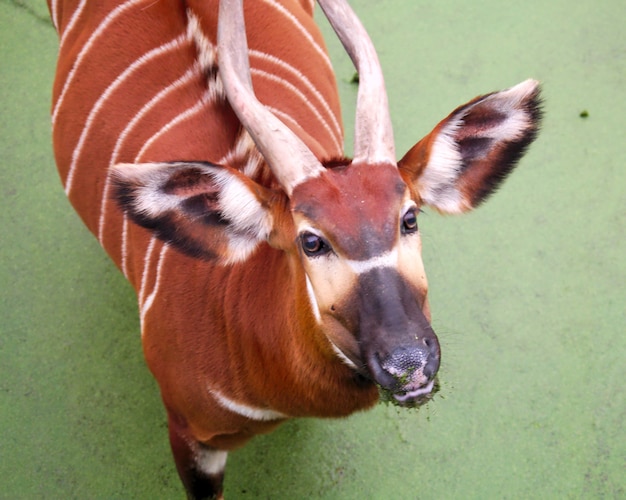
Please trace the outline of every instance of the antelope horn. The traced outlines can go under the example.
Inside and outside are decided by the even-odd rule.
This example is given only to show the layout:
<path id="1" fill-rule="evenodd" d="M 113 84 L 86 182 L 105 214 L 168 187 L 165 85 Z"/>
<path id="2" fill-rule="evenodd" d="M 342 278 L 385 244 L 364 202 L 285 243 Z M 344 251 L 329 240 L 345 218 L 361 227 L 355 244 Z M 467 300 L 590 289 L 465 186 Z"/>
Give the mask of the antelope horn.
<path id="1" fill-rule="evenodd" d="M 351 58 L 359 74 L 359 85 L 355 126 L 354 151 L 354 163 L 387 163 L 396 164 L 394 140 L 382 70 L 374 47 L 364 27 L 354 12 L 345 0 L 317 0 L 323 11 Z"/>
<path id="2" fill-rule="evenodd" d="M 218 23 L 218 54 L 221 74 L 226 93 L 231 106 L 245 128 L 249 133 L 277 179 L 285 191 L 290 197 L 294 188 L 305 179 L 318 176 L 325 168 L 299 137 L 263 105 L 258 100 L 253 91 L 249 61 L 242 0 L 220 0 Z"/>

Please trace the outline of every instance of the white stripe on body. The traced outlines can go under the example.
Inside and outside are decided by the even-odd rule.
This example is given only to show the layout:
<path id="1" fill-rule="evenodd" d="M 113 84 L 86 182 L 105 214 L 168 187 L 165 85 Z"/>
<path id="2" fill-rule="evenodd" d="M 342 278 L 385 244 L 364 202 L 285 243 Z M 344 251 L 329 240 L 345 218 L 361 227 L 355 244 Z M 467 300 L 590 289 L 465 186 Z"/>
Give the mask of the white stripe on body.
<path id="1" fill-rule="evenodd" d="M 211 93 L 206 91 L 202 98 L 194 105 L 181 113 L 171 120 L 145 142 L 144 145 L 135 158 L 135 162 L 138 162 L 148 148 L 161 137 L 174 127 L 202 111 L 206 105 L 211 104 Z M 128 243 L 127 232 L 127 218 L 125 215 L 124 224 L 124 228 L 122 242 L 122 268 L 126 276 L 127 273 L 127 260 L 128 256 L 127 247 Z M 145 260 L 146 264 L 142 274 L 142 290 L 143 288 L 148 270 L 149 257 Z M 159 260 L 159 264 L 156 271 L 158 275 L 160 272 L 160 266 L 163 260 Z M 140 305 L 145 294 L 143 291 L 140 295 Z M 156 297 L 156 289 L 152 294 Z M 152 296 L 150 305 L 154 299 Z M 150 245 L 152 246 L 153 242 L 152 239 Z M 145 312 L 141 314 L 145 315 Z"/>
<path id="2" fill-rule="evenodd" d="M 206 105 L 210 104 L 210 95 L 207 91 L 203 97 L 194 105 L 178 115 L 165 125 L 148 139 L 136 156 L 134 161 L 138 162 L 145 153 L 148 148 L 161 137 L 174 127 L 202 111 Z M 123 238 L 122 255 L 122 268 L 127 271 L 127 238 Z"/>
<path id="3" fill-rule="evenodd" d="M 57 11 L 58 9 L 56 0 L 51 0 L 50 5 L 50 9 L 52 21 L 54 26 L 58 33 L 59 28 L 58 23 L 58 13 Z"/>
<path id="4" fill-rule="evenodd" d="M 284 61 L 272 55 L 253 50 L 250 53 L 251 58 L 258 58 L 278 66 L 291 75 L 305 87 L 315 98 L 330 118 L 334 136 L 333 139 L 336 144 L 341 144 L 343 140 L 343 135 L 341 125 L 324 97 L 319 91 L 303 73 Z M 297 86 L 296 88 L 300 96 L 303 95 Z"/>
<path id="5" fill-rule="evenodd" d="M 136 161 L 144 155 L 148 149 L 164 135 L 172 129 L 195 115 L 203 111 L 204 108 L 212 104 L 213 102 L 211 98 L 211 92 L 205 92 L 198 102 L 177 116 L 165 125 L 149 139 L 146 142 L 137 155 Z"/>
<path id="6" fill-rule="evenodd" d="M 142 304 L 141 300 L 139 300 L 140 308 L 141 332 L 143 336 L 143 326 L 146 315 L 152 306 L 155 298 L 159 290 L 162 273 L 163 264 L 166 254 L 169 249 L 168 243 L 164 243 L 161 249 L 157 265 L 155 283 L 152 291 Z M 146 285 L 142 282 L 142 287 L 144 294 Z M 144 280 L 147 270 L 145 270 L 141 280 Z"/>
<path id="7" fill-rule="evenodd" d="M 144 298 L 146 294 L 147 280 L 148 273 L 149 269 L 149 265 L 152 257 L 157 240 L 156 236 L 151 236 L 150 242 L 146 251 L 144 255 L 144 264 L 141 276 L 141 284 L 138 295 L 138 301 L 141 309 L 144 302 Z"/>
<path id="8" fill-rule="evenodd" d="M 330 71 L 334 73 L 330 59 L 328 55 L 322 47 L 316 42 L 312 36 L 291 12 L 274 0 L 263 0 L 263 2 L 271 6 L 285 16 L 303 36 L 304 39 L 309 42 L 314 49 L 321 57 L 323 62 Z"/>
<path id="9" fill-rule="evenodd" d="M 148 139 L 140 151 L 136 156 L 135 161 L 136 162 L 143 156 L 148 148 L 161 137 L 174 127 L 202 111 L 206 105 L 210 104 L 210 94 L 205 92 L 204 96 L 194 105 L 178 115 L 166 124 Z M 122 268 L 127 271 L 127 246 L 128 242 L 126 237 L 123 237 L 122 246 Z M 126 228 L 124 231 L 124 235 L 128 234 Z"/>
<path id="10" fill-rule="evenodd" d="M 71 32 L 82 13 L 86 5 L 87 0 L 81 0 L 80 4 L 72 14 L 72 16 L 63 33 L 59 33 L 61 37 L 59 47 L 59 53 L 60 53 L 69 33 Z M 58 8 L 52 8 L 53 11 L 56 16 L 56 22 L 54 23 L 58 30 L 61 28 L 58 24 Z M 56 0 L 52 4 L 53 7 L 56 3 Z"/>
<path id="11" fill-rule="evenodd" d="M 276 108 L 269 106 L 265 107 L 270 111 L 277 117 L 286 125 L 290 124 L 295 131 L 301 125 L 290 115 Z"/>
<path id="12" fill-rule="evenodd" d="M 59 97 L 54 105 L 52 115 L 52 125 L 54 129 L 58 113 L 63 103 L 66 94 L 75 77 L 76 72 L 96 41 L 105 31 L 111 24 L 115 22 L 117 17 L 121 16 L 127 10 L 142 2 L 142 0 L 130 0 L 119 6 L 109 13 L 96 29 L 92 33 L 88 40 L 84 45 L 78 55 L 75 62 L 66 79 Z M 73 15 L 77 18 L 77 14 Z"/>
<path id="13" fill-rule="evenodd" d="M 232 412 L 250 419 L 258 421 L 268 421 L 284 419 L 289 417 L 282 413 L 269 409 L 262 409 L 239 403 L 227 397 L 217 390 L 209 389 L 209 392 L 222 407 Z"/>
<path id="14" fill-rule="evenodd" d="M 132 131 L 142 118 L 160 104 L 172 92 L 185 85 L 200 73 L 200 69 L 195 65 L 186 71 L 181 77 L 171 84 L 161 90 L 149 101 L 140 110 L 130 121 L 124 129 L 119 135 L 112 154 L 109 164 L 109 168 L 118 163 L 119 154 L 127 138 L 131 136 Z M 103 244 L 103 237 L 106 213 L 106 205 L 109 200 L 110 181 L 108 177 L 105 184 L 101 207 L 98 234 L 99 241 Z M 124 265 L 123 267 L 124 274 L 127 275 Z"/>
<path id="15" fill-rule="evenodd" d="M 175 39 L 147 52 L 141 56 L 131 64 L 119 75 L 114 80 L 104 91 L 92 107 L 85 123 L 78 141 L 73 151 L 71 164 L 65 182 L 65 193 L 69 196 L 72 188 L 74 176 L 85 141 L 92 128 L 93 122 L 110 96 L 129 78 L 138 70 L 143 66 L 147 65 L 154 59 L 170 51 L 180 48 L 182 43 L 186 38 L 180 36 Z"/>
<path id="16" fill-rule="evenodd" d="M 273 74 L 257 69 L 252 69 L 251 74 L 259 76 L 279 84 L 287 88 L 301 100 L 304 106 L 310 110 L 316 117 L 333 141 L 336 149 L 341 151 L 341 144 L 328 123 L 300 90 L 291 83 Z M 291 121 L 295 121 L 292 117 Z"/>
<path id="17" fill-rule="evenodd" d="M 169 87 L 160 91 L 129 123 L 119 136 L 112 155 L 110 165 L 114 165 L 123 144 L 141 118 L 171 91 L 191 78 L 198 72 L 215 64 L 215 48 L 202 33 L 199 22 L 192 12 L 188 11 L 189 22 L 187 32 L 188 38 L 194 41 L 198 50 L 199 68 L 190 69 L 183 77 Z M 258 73 L 286 86 L 300 98 L 310 108 L 334 141 L 337 148 L 341 150 L 341 127 L 326 101 L 305 76 L 294 68 L 278 58 L 258 52 L 257 56 L 271 61 L 292 74 L 308 88 L 321 104 L 322 107 L 331 118 L 331 124 L 324 120 L 319 111 L 310 104 L 298 88 L 274 75 L 258 70 Z M 175 126 L 202 110 L 204 106 L 224 96 L 218 85 L 220 78 L 209 82 L 208 91 L 198 103 L 182 113 L 172 120 L 146 141 L 135 159 L 136 162 L 144 155 L 148 148 Z M 158 292 L 161 272 L 161 267 L 168 247 L 164 245 L 157 264 L 155 286 L 148 297 L 146 289 L 150 272 L 149 265 L 154 247 L 152 240 L 144 260 L 145 264 L 141 278 L 140 300 L 142 321 L 149 310 Z M 130 66 L 122 75 L 119 82 L 114 82 L 96 104 L 87 121 L 87 128 L 105 100 L 119 84 L 143 63 L 139 60 Z M 305 34 L 305 38 L 313 45 L 330 67 L 330 62 L 321 48 L 304 29 L 297 19 L 273 0 L 269 0 L 270 4 L 287 16 L 298 29 Z M 124 10 L 132 5 L 133 0 L 119 7 L 109 15 L 92 35 L 87 45 L 91 46 L 99 34 Z M 122 270 L 128 277 L 128 219 L 124 216 L 122 236 Z M 98 229 L 99 239 L 103 239 L 106 216 L 106 205 L 110 186 L 107 180 L 104 189 Z M 70 73 L 53 114 L 53 122 L 60 107 L 67 88 L 74 76 Z M 260 161 L 248 162 L 246 170 L 257 171 Z M 295 123 L 293 118 L 277 110 L 271 110 L 290 122 Z M 85 47 L 77 59 L 82 60 L 87 52 Z M 149 53 L 155 58 L 158 54 L 160 49 L 155 49 Z M 69 181 L 67 191 L 71 190 L 71 176 Z M 84 142 L 80 141 L 79 152 Z M 249 149 L 248 156 L 253 151 Z"/>

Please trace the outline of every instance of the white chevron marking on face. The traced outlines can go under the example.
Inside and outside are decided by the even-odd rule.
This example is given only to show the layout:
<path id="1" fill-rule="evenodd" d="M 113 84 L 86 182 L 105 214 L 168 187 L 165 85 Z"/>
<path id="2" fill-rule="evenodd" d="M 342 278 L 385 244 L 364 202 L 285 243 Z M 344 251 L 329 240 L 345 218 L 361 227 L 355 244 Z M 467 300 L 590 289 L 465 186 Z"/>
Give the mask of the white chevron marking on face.
<path id="1" fill-rule="evenodd" d="M 316 319 L 319 324 L 322 320 L 321 318 L 321 314 L 319 309 L 319 305 L 315 296 L 314 290 L 308 275 L 304 275 L 306 276 L 306 284 L 307 292 L 311 305 L 312 310 Z"/>
<path id="2" fill-rule="evenodd" d="M 398 263 L 398 250 L 395 248 L 390 251 L 383 253 L 367 260 L 346 260 L 347 263 L 354 272 L 358 274 L 362 274 L 376 268 L 391 267 L 397 267 Z"/>
<path id="3" fill-rule="evenodd" d="M 339 359 L 345 364 L 356 371 L 358 368 L 353 361 L 349 359 L 335 344 L 329 337 L 327 337 L 330 343 L 333 350 Z"/>

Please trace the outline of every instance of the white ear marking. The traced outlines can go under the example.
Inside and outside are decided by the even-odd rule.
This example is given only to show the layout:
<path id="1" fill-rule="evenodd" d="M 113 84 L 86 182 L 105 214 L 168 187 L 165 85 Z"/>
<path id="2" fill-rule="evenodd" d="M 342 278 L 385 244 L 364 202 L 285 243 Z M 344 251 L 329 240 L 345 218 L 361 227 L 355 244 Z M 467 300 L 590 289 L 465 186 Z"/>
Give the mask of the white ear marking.
<path id="1" fill-rule="evenodd" d="M 462 158 L 455 140 L 454 136 L 462 125 L 462 119 L 458 118 L 446 125 L 434 141 L 428 164 L 420 180 L 420 184 L 423 188 L 420 194 L 425 203 L 431 205 L 436 205 L 445 211 L 457 212 L 461 200 L 460 193 L 452 181 L 457 178 L 462 162 Z"/>
<path id="2" fill-rule="evenodd" d="M 180 207 L 180 198 L 175 195 L 163 193 L 161 188 L 167 181 L 172 172 L 167 169 L 163 168 L 163 164 L 157 163 L 144 163 L 138 164 L 122 163 L 114 166 L 113 169 L 114 174 L 128 182 L 132 183 L 135 188 L 134 207 L 136 211 L 150 217 L 157 217 L 166 212 L 176 210 Z"/>
<path id="3" fill-rule="evenodd" d="M 220 187 L 219 204 L 221 210 L 226 219 L 230 221 L 232 225 L 237 231 L 256 234 L 258 238 L 263 239 L 267 238 L 272 228 L 272 222 L 271 218 L 266 210 L 240 179 L 239 179 L 226 170 L 217 169 L 213 174 Z"/>
<path id="4" fill-rule="evenodd" d="M 257 247 L 259 242 L 267 239 L 271 231 L 273 222 L 270 212 L 265 209 L 242 181 L 225 170 L 218 170 L 213 175 L 221 188 L 218 203 L 224 218 L 230 222 L 231 226 L 227 231 L 230 253 L 226 256 L 225 263 L 230 264 L 245 260 Z"/>

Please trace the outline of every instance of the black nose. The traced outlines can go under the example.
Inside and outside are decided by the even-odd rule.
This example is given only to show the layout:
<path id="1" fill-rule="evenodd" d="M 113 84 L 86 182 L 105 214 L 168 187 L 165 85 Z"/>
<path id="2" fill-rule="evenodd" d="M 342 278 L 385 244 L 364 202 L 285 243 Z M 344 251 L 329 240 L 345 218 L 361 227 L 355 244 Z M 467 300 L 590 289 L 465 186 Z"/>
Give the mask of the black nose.
<path id="1" fill-rule="evenodd" d="M 393 391 L 404 391 L 417 389 L 428 384 L 435 376 L 438 370 L 440 361 L 440 349 L 436 338 L 427 338 L 409 346 L 401 346 L 397 348 L 389 355 L 382 360 L 378 355 L 368 364 L 376 382 L 384 388 Z"/>

